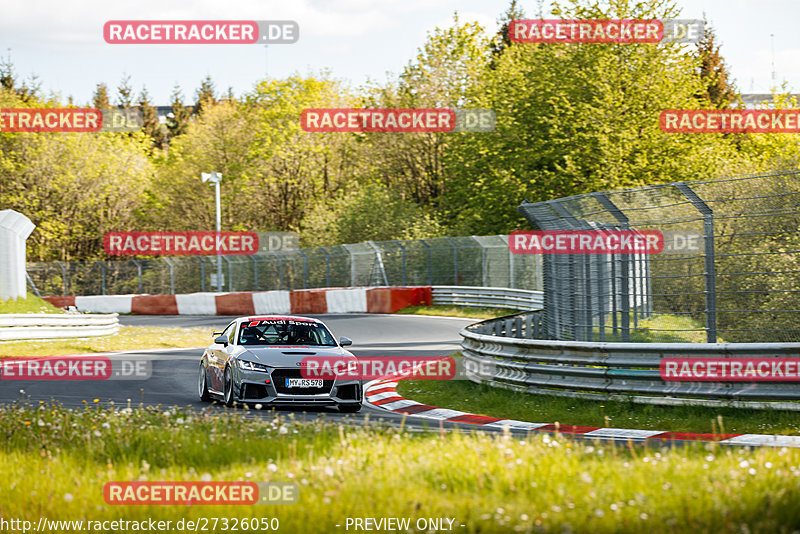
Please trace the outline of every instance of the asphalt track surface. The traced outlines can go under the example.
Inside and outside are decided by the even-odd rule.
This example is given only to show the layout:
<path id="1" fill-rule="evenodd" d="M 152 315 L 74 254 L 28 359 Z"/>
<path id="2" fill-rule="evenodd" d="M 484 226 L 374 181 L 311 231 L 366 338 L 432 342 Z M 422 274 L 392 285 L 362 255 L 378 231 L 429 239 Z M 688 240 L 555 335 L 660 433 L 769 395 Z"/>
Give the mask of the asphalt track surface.
<path id="1" fill-rule="evenodd" d="M 224 405 L 201 402 L 196 392 L 198 369 L 202 348 L 131 352 L 107 356 L 113 360 L 150 360 L 153 374 L 146 380 L 0 380 L 0 403 L 8 404 L 23 397 L 34 403 L 56 401 L 66 407 L 81 407 L 97 398 L 104 404 L 113 400 L 116 406 L 134 406 L 190 407 L 197 409 L 225 410 Z M 332 315 L 316 316 L 326 323 L 336 337 L 345 336 L 353 340 L 350 350 L 357 356 L 439 356 L 451 354 L 460 348 L 459 330 L 476 320 L 471 319 L 369 314 Z M 329 420 L 363 424 L 368 419 L 370 423 L 383 423 L 396 426 L 401 424 L 409 430 L 440 430 L 440 423 L 411 415 L 405 416 L 370 406 L 366 404 L 359 413 L 344 415 L 331 408 L 277 409 L 280 414 L 294 413 L 298 420 L 314 420 L 321 417 Z M 120 324 L 132 326 L 188 327 L 207 327 L 220 332 L 234 317 L 212 316 L 120 316 Z M 272 417 L 272 410 L 239 410 L 249 417 Z M 480 431 L 476 426 L 444 422 L 441 428 Z M 198 339 L 198 348 L 211 342 L 211 335 L 206 339 Z M 494 432 L 499 429 L 483 429 Z"/>

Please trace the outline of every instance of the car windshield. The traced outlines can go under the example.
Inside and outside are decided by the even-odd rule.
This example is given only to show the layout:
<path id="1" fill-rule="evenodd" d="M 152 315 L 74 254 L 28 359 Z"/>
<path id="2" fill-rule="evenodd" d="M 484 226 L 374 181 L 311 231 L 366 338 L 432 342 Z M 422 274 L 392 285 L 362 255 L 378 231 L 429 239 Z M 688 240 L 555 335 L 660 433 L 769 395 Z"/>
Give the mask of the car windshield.
<path id="1" fill-rule="evenodd" d="M 241 323 L 239 335 L 239 344 L 244 345 L 303 345 L 326 346 L 337 346 L 336 341 L 324 325 L 315 322 L 289 319 L 260 319 Z"/>

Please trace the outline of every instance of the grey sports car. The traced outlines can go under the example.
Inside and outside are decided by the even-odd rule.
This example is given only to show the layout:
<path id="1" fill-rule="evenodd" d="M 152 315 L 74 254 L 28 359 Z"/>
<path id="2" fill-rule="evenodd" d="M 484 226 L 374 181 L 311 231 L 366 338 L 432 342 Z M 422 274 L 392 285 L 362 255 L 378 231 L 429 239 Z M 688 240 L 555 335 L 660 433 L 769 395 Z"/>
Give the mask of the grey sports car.
<path id="1" fill-rule="evenodd" d="M 314 318 L 292 316 L 240 317 L 230 323 L 223 332 L 216 332 L 214 342 L 205 349 L 200 364 L 198 382 L 198 394 L 203 401 L 218 399 L 230 406 L 235 402 L 268 406 L 292 405 L 299 406 L 335 406 L 342 412 L 358 412 L 362 404 L 361 381 L 330 376 L 326 379 L 309 377 L 301 368 L 303 362 L 316 357 L 350 361 L 356 361 L 355 355 L 342 348 L 353 343 L 344 336 L 337 342 L 325 324 Z"/>

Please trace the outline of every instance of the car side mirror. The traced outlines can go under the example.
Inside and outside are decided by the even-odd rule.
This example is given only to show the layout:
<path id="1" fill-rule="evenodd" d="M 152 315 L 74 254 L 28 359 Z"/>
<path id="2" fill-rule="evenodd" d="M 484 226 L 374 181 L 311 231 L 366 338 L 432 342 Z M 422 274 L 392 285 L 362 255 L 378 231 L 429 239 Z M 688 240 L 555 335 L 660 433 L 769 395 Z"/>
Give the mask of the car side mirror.
<path id="1" fill-rule="evenodd" d="M 221 335 L 220 335 L 213 340 L 217 344 L 221 344 L 226 347 L 227 347 L 228 343 L 228 339 L 227 336 Z"/>
<path id="2" fill-rule="evenodd" d="M 342 336 L 341 338 L 340 336 L 339 342 L 340 346 L 349 346 L 353 344 L 352 340 L 346 337 Z"/>

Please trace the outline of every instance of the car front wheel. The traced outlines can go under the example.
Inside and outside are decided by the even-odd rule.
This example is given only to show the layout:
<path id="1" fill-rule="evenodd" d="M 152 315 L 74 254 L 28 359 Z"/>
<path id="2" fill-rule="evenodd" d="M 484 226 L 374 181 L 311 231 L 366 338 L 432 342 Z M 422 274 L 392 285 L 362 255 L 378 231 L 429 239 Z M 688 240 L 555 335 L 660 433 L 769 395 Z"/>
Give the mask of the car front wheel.
<path id="1" fill-rule="evenodd" d="M 208 392 L 206 380 L 206 372 L 205 368 L 201 362 L 200 367 L 198 381 L 198 393 L 201 401 L 210 401 L 210 396 Z"/>
<path id="2" fill-rule="evenodd" d="M 233 406 L 233 384 L 232 373 L 230 367 L 226 367 L 224 374 L 224 402 L 226 406 Z"/>

